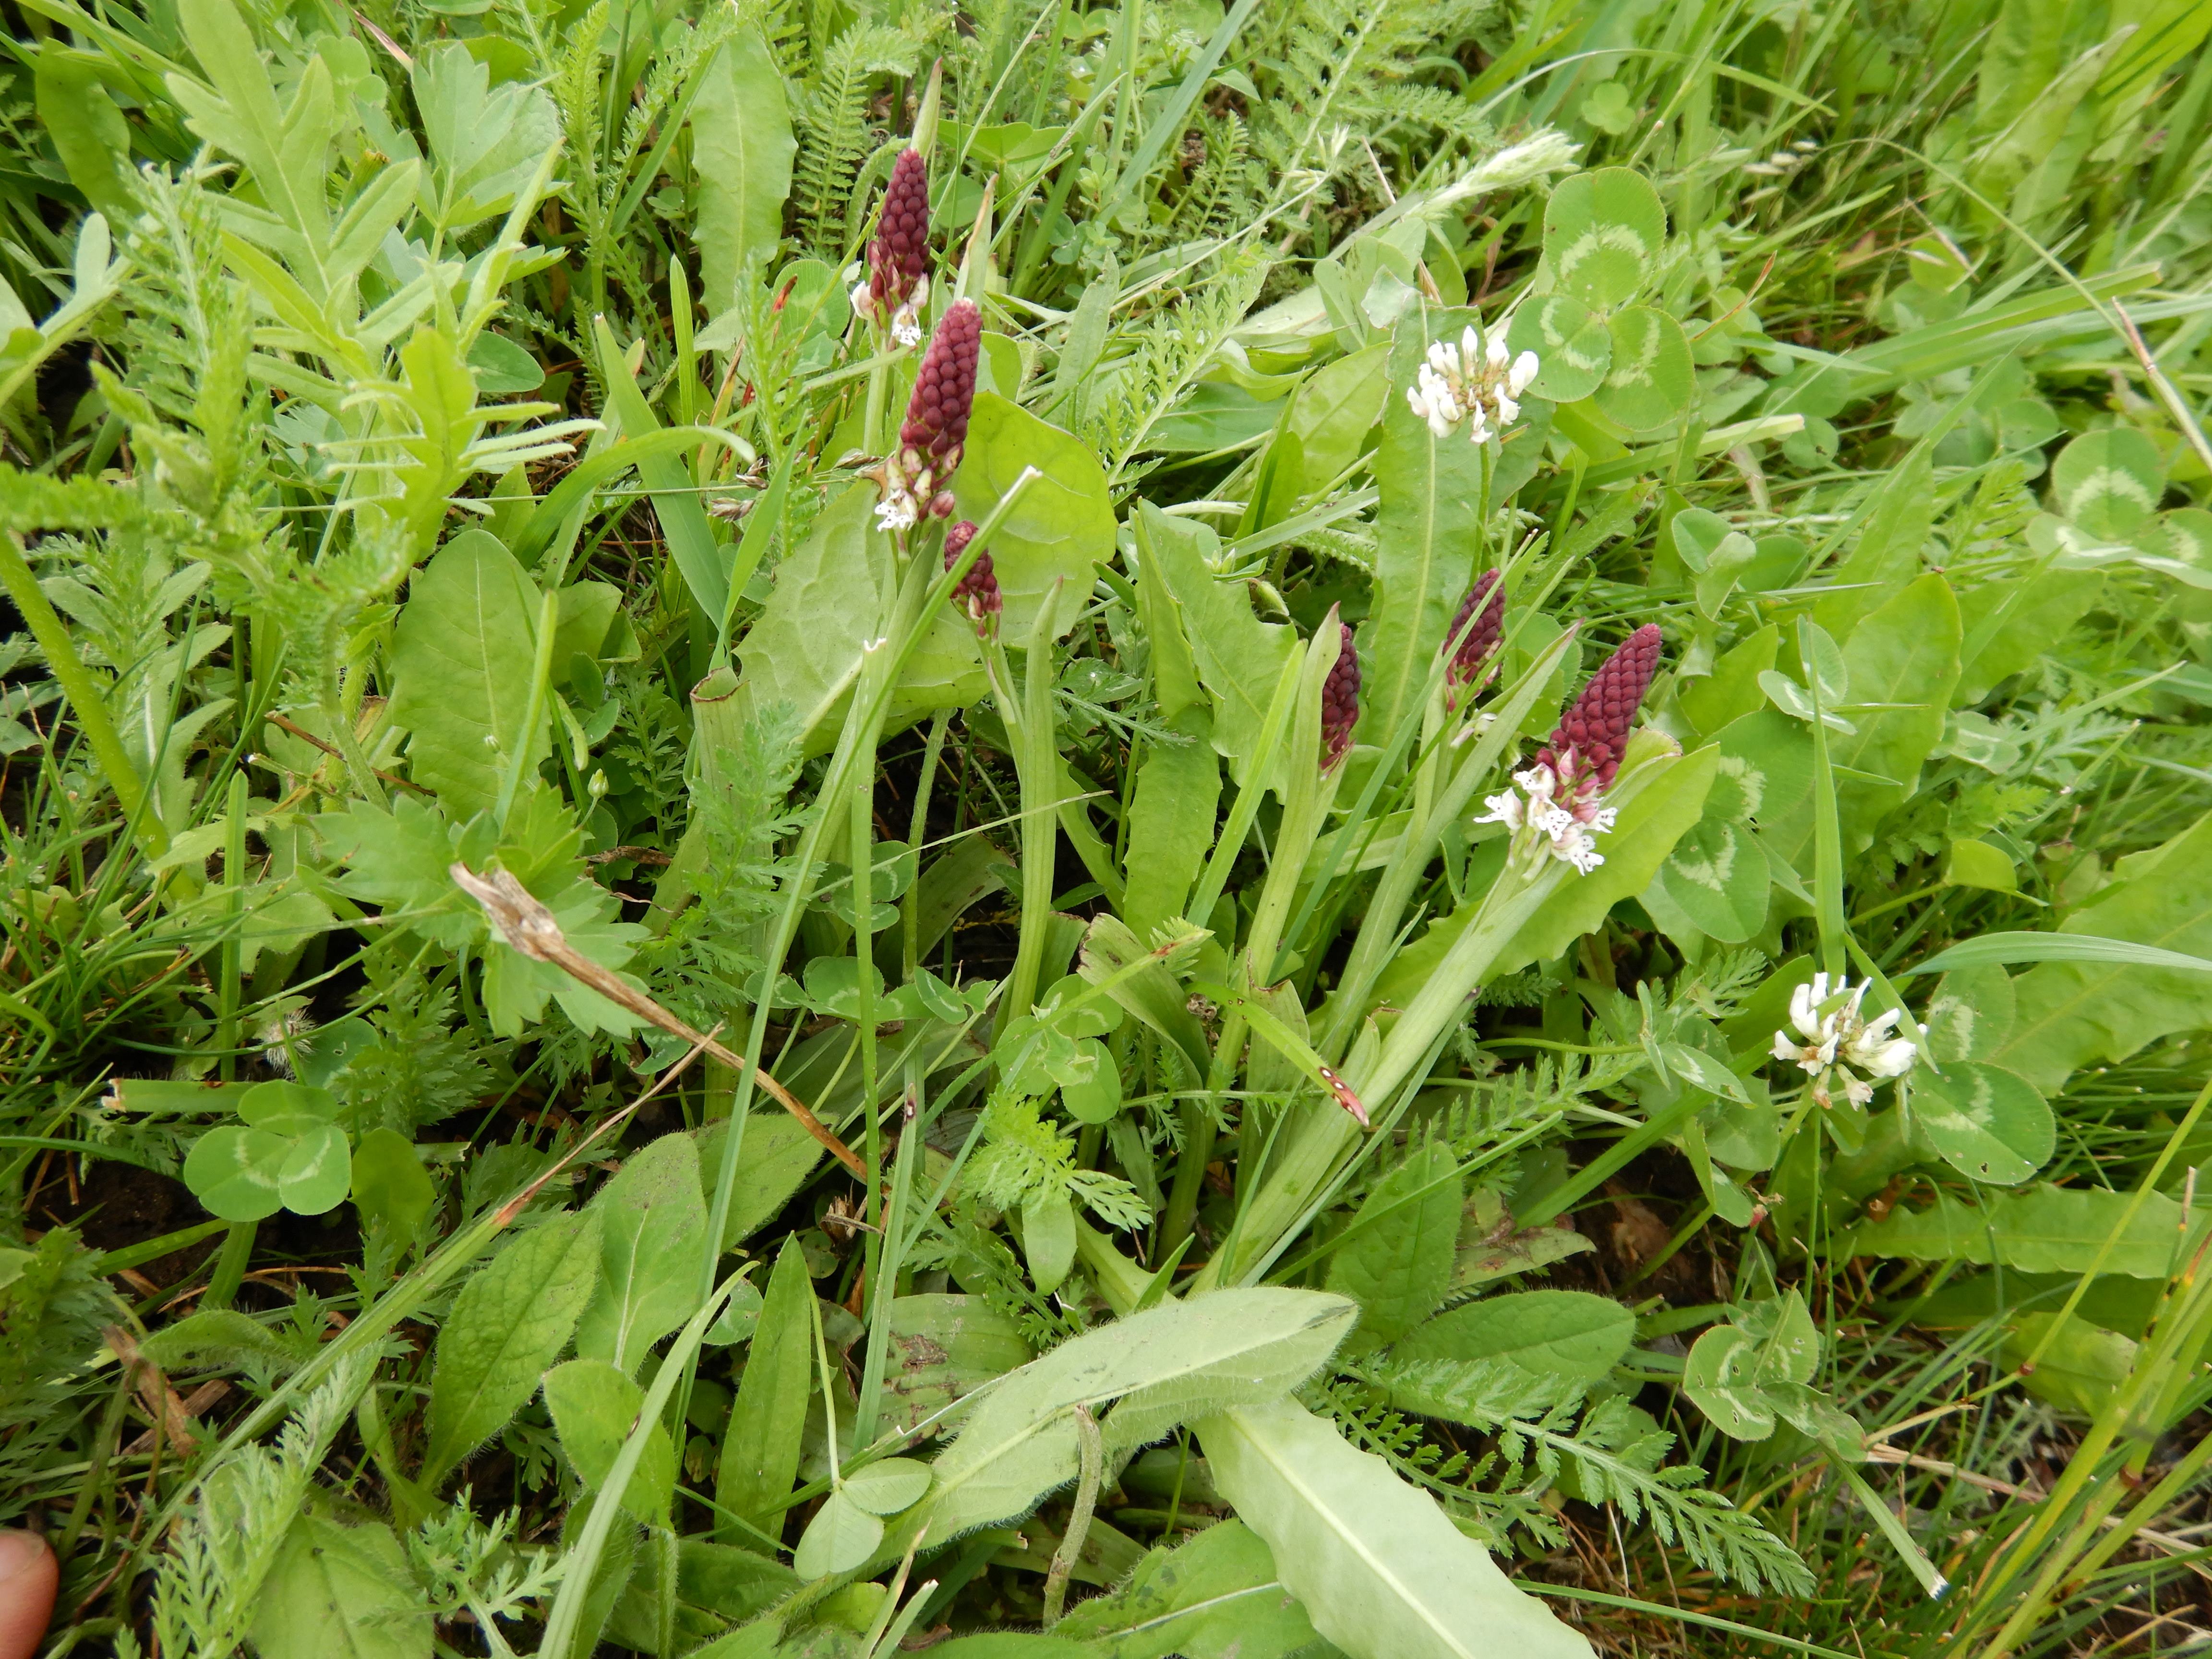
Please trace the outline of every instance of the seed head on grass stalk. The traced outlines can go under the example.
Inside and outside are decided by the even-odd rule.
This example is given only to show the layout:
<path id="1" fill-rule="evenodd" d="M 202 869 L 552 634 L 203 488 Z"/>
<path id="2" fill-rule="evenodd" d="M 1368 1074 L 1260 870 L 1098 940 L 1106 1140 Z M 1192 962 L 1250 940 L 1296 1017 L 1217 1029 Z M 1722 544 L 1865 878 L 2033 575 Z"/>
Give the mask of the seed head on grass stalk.
<path id="1" fill-rule="evenodd" d="M 1485 799 L 1489 810 L 1476 821 L 1504 823 L 1512 837 L 1514 856 L 1532 866 L 1550 856 L 1569 864 L 1586 875 L 1604 863 L 1594 836 L 1612 831 L 1617 811 L 1600 804 L 1618 773 L 1630 737 L 1635 713 L 1656 671 L 1662 639 L 1656 625 L 1641 627 L 1599 667 L 1529 768 L 1513 775 L 1516 788 Z"/>

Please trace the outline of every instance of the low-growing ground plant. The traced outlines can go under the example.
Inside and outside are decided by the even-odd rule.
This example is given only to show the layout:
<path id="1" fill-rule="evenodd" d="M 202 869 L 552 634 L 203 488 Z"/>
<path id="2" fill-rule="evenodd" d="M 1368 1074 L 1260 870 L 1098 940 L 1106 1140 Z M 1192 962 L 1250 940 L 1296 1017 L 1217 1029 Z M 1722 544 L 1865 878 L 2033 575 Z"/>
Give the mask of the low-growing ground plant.
<path id="1" fill-rule="evenodd" d="M 2193 0 L 1735 0 L 1601 8 L 1553 0 L 731 0 L 18 2 L 0 198 L 0 1522 L 44 1538 L 59 1572 L 45 1654 L 944 1659 L 1570 1659 L 1597 1654 L 2150 1655 L 2212 1644 L 2207 1032 L 2212 1032 L 2212 12 Z"/>

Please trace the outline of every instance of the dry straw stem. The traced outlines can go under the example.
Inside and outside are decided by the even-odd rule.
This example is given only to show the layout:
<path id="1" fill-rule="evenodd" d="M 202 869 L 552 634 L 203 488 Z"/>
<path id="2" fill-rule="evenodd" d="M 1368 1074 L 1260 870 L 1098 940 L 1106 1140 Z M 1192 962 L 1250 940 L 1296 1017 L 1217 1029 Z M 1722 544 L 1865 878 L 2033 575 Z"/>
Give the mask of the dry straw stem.
<path id="1" fill-rule="evenodd" d="M 612 1002 L 741 1073 L 750 1070 L 746 1060 L 709 1035 L 699 1032 L 653 1000 L 569 945 L 550 909 L 504 870 L 480 877 L 457 861 L 448 870 L 457 884 L 477 900 L 507 942 L 524 956 L 556 967 Z M 822 1145 L 865 1182 L 868 1178 L 867 1165 L 801 1102 L 764 1071 L 757 1071 L 755 1079 Z"/>

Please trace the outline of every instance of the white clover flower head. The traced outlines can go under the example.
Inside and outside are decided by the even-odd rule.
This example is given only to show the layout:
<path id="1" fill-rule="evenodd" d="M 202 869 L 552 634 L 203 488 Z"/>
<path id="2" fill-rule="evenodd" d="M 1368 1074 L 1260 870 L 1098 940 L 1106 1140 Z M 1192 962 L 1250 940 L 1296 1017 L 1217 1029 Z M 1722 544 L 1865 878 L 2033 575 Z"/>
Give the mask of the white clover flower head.
<path id="1" fill-rule="evenodd" d="M 1869 1021 L 1861 1009 L 1869 981 L 1852 987 L 1846 977 L 1816 973 L 1811 981 L 1796 987 L 1790 1000 L 1790 1030 L 1777 1030 L 1771 1053 L 1775 1059 L 1793 1062 L 1814 1079 L 1813 1098 L 1824 1108 L 1832 1105 L 1838 1090 L 1850 1103 L 1863 1107 L 1872 1100 L 1875 1082 L 1903 1075 L 1917 1061 L 1917 1040 L 1893 1033 L 1899 1015 L 1894 1008 Z"/>
<path id="2" fill-rule="evenodd" d="M 1408 405 L 1440 439 L 1467 422 L 1469 440 L 1479 444 L 1502 432 L 1519 417 L 1519 398 L 1538 370 L 1536 355 L 1525 351 L 1514 359 L 1503 325 L 1486 332 L 1475 325 L 1464 327 L 1457 344 L 1442 339 L 1431 343 L 1418 373 L 1416 385 L 1406 392 Z"/>
<path id="3" fill-rule="evenodd" d="M 1517 789 L 1486 798 L 1486 812 L 1474 821 L 1503 823 L 1511 841 L 1511 856 L 1533 871 L 1548 857 L 1567 864 L 1585 876 L 1606 862 L 1595 846 L 1595 835 L 1611 832 L 1618 817 L 1616 809 L 1596 806 L 1595 797 L 1559 799 L 1558 776 L 1540 762 L 1513 775 Z"/>
<path id="4" fill-rule="evenodd" d="M 1422 365 L 1415 385 L 1406 392 L 1409 408 L 1427 423 L 1434 434 L 1440 438 L 1448 436 L 1466 414 L 1449 376 L 1438 370 L 1432 362 Z M 1439 351 L 1449 352 L 1449 348 L 1440 344 L 1431 348 L 1431 359 Z"/>

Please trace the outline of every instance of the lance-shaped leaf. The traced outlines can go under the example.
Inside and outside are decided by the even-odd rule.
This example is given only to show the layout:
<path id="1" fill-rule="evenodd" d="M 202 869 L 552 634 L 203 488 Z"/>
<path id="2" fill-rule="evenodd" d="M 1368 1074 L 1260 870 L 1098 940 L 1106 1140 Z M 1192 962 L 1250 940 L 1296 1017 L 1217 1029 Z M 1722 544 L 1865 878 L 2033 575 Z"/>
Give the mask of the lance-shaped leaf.
<path id="1" fill-rule="evenodd" d="M 1590 1644 L 1536 1599 L 1514 1587 L 1486 1551 L 1454 1525 L 1431 1497 L 1404 1483 L 1381 1458 L 1348 1445 L 1331 1424 L 1292 1403 L 1229 1410 L 1197 1424 L 1215 1486 L 1270 1547 L 1284 1583 L 1297 1594 L 1318 1632 L 1355 1659 L 1487 1659 L 1507 1653 L 1517 1659 L 1592 1659 Z"/>
<path id="2" fill-rule="evenodd" d="M 927 1514 L 931 1540 L 945 1540 L 973 1528 L 1024 1514 L 1048 1492 L 1076 1478 L 1081 1467 L 1075 1407 L 1097 1411 L 1116 1401 L 1104 1425 L 1109 1460 L 1157 1437 L 1181 1422 L 1231 1405 L 1278 1401 L 1304 1380 L 1332 1353 L 1357 1316 L 1357 1305 L 1339 1296 L 1280 1287 L 1254 1287 L 1155 1307 L 1070 1341 L 1010 1375 L 980 1401 L 962 1435 L 935 1464 L 936 1492 Z"/>

